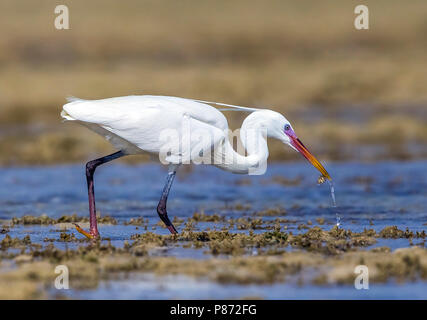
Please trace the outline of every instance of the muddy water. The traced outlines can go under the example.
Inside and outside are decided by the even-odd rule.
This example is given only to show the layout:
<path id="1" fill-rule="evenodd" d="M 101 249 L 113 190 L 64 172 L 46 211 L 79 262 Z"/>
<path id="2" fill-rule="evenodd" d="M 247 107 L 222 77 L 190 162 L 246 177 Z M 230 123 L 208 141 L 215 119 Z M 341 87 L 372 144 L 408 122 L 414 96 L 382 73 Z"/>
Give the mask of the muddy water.
<path id="1" fill-rule="evenodd" d="M 336 209 L 330 206 L 330 191 L 327 184 L 317 186 L 317 172 L 305 163 L 271 164 L 265 176 L 247 176 L 233 175 L 207 166 L 197 166 L 190 172 L 180 171 L 171 192 L 168 208 L 171 217 L 190 218 L 196 210 L 210 214 L 216 213 L 231 218 L 253 216 L 254 212 L 270 208 L 284 208 L 287 212 L 282 216 L 291 221 L 285 229 L 294 233 L 304 232 L 298 227 L 302 224 L 317 225 L 324 219 L 320 227 L 329 230 L 336 224 Z M 369 227 L 378 231 L 387 226 L 396 225 L 399 229 L 415 231 L 427 230 L 427 161 L 414 162 L 393 162 L 369 164 L 351 163 L 329 163 L 327 168 L 334 180 L 335 191 L 338 203 L 341 227 L 357 232 Z M 237 298 L 246 296 L 277 299 L 284 298 L 427 298 L 427 285 L 424 281 L 399 285 L 392 282 L 371 287 L 365 293 L 348 286 L 319 287 L 314 285 L 300 286 L 292 283 L 268 285 L 222 285 L 203 280 L 189 280 L 179 275 L 174 282 L 148 275 L 137 275 L 135 280 L 121 280 L 104 282 L 95 290 L 66 292 L 69 297 L 98 298 L 185 298 L 199 297 L 201 287 L 206 294 L 203 298 Z M 75 213 L 81 216 L 87 215 L 87 196 L 83 166 L 72 165 L 52 167 L 0 168 L 0 220 L 8 221 L 13 217 L 44 214 L 54 218 Z M 95 185 L 98 209 L 102 215 L 110 215 L 118 221 L 118 225 L 101 225 L 99 229 L 103 237 L 110 238 L 113 245 L 121 246 L 132 234 L 146 232 L 143 228 L 123 224 L 131 218 L 143 217 L 148 220 L 147 230 L 161 234 L 168 234 L 167 230 L 157 225 L 158 219 L 155 209 L 167 172 L 158 165 L 146 165 L 132 166 L 112 164 L 100 168 L 96 175 Z M 22 238 L 29 233 L 32 241 L 42 243 L 45 238 L 58 239 L 61 231 L 59 226 L 17 225 L 7 233 L 12 237 Z M 172 247 L 151 254 L 184 258 L 204 259 L 208 256 L 201 250 L 179 247 Z M 389 246 L 392 250 L 411 246 L 409 239 L 379 239 L 375 246 Z M 196 231 L 210 227 L 220 229 L 225 225 L 205 222 L 197 224 Z M 63 242 L 53 241 L 57 247 L 62 248 L 66 246 Z M 78 246 L 78 243 L 68 243 L 67 247 Z M 0 241 L 6 236 L 0 233 Z M 175 283 L 172 287 L 164 283 Z M 235 232 L 245 232 L 240 230 L 231 230 Z"/>

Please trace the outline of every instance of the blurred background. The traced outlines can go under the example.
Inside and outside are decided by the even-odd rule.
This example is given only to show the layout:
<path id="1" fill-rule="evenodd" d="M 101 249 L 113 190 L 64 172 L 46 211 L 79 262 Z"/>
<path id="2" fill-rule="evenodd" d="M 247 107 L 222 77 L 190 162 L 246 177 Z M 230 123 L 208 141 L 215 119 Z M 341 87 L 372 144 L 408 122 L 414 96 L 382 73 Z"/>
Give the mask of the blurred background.
<path id="1" fill-rule="evenodd" d="M 1 0 L 0 9 L 0 165 L 41 165 L 78 162 L 106 154 L 112 150 L 106 141 L 84 128 L 72 123 L 62 123 L 59 114 L 67 96 L 94 99 L 133 94 L 161 94 L 267 108 L 281 112 L 291 121 L 302 140 L 321 160 L 370 161 L 389 159 L 401 160 L 427 158 L 427 74 L 426 70 L 427 30 L 427 4 L 425 0 L 398 1 L 388 0 L 362 1 L 263 1 L 189 1 L 130 0 L 60 1 Z M 359 4 L 368 5 L 370 15 L 370 30 L 354 29 L 354 7 Z M 71 30 L 55 30 L 55 7 L 60 4 L 68 5 Z M 301 159 L 298 155 L 271 140 L 271 157 L 273 161 Z M 232 128 L 239 128 L 246 113 L 228 112 L 227 116 Z M 130 157 L 127 161 L 145 161 L 145 157 Z"/>

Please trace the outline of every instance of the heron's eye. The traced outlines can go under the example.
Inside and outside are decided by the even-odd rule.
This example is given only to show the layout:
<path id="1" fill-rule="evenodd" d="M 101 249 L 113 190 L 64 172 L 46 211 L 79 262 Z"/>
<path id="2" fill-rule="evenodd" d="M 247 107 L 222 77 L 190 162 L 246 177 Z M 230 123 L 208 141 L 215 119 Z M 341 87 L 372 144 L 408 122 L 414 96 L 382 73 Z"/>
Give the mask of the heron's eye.
<path id="1" fill-rule="evenodd" d="M 286 131 L 290 130 L 290 126 L 288 123 L 286 126 L 285 124 L 284 130 Z"/>

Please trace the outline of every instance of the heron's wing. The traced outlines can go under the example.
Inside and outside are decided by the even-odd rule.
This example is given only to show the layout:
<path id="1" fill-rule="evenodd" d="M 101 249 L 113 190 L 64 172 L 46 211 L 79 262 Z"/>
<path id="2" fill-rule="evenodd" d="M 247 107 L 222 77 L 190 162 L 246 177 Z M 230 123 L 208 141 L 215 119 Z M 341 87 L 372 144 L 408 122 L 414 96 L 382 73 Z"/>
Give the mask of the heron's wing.
<path id="1" fill-rule="evenodd" d="M 122 147 L 124 141 L 144 151 L 151 153 L 160 153 L 166 146 L 172 147 L 169 160 L 176 162 L 188 159 L 194 148 L 206 150 L 210 148 L 224 137 L 224 129 L 229 127 L 223 114 L 214 108 L 208 105 L 181 98 L 150 96 L 131 96 L 98 100 L 83 100 L 75 98 L 69 103 L 64 106 L 62 116 L 68 120 L 78 120 L 94 131 L 108 139 L 117 147 Z M 203 136 L 210 138 L 203 141 Z M 117 139 L 121 144 L 114 143 Z M 132 149 L 127 147 L 124 151 Z M 185 143 L 188 138 L 190 143 Z M 169 136 L 170 142 L 166 141 Z M 135 153 L 133 149 L 130 153 Z M 188 126 L 191 130 L 187 130 Z"/>
<path id="2" fill-rule="evenodd" d="M 156 105 L 156 104 L 149 101 L 141 101 L 133 96 L 126 97 L 122 97 L 94 100 L 86 100 L 73 97 L 66 99 L 70 102 L 63 106 L 63 110 L 62 117 L 68 120 L 80 120 L 78 121 L 101 125 L 118 126 L 129 126 L 130 123 L 145 113 L 146 110 Z"/>
<path id="3" fill-rule="evenodd" d="M 129 125 L 130 122 L 143 118 L 153 109 L 164 113 L 164 117 L 158 119 L 161 120 L 168 116 L 169 113 L 176 111 L 189 116 L 200 121 L 214 126 L 220 129 L 224 130 L 228 129 L 228 124 L 224 115 L 218 110 L 212 106 L 189 99 L 175 97 L 161 96 L 153 96 L 146 95 L 142 96 L 130 96 L 96 100 L 84 100 L 73 97 L 69 98 L 70 102 L 63 106 L 64 111 L 62 115 L 66 120 L 77 120 L 105 125 Z"/>
<path id="4" fill-rule="evenodd" d="M 208 104 L 196 100 L 177 97 L 165 96 L 145 96 L 155 100 L 159 103 L 159 107 L 166 110 L 179 110 L 193 118 L 198 120 L 204 123 L 209 124 L 222 130 L 228 129 L 228 124 L 227 120 L 223 114 L 217 109 L 213 107 Z"/>

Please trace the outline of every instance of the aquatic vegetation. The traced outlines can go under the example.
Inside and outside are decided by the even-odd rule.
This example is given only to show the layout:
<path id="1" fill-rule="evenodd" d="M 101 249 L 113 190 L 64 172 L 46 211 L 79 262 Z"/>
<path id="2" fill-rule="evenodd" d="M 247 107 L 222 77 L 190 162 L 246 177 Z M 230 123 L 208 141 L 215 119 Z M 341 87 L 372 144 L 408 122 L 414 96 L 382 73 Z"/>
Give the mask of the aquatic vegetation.
<path id="1" fill-rule="evenodd" d="M 128 221 L 124 222 L 124 225 L 144 226 L 146 226 L 148 223 L 148 218 L 146 221 L 143 217 L 139 217 L 137 218 L 132 218 Z"/>
<path id="2" fill-rule="evenodd" d="M 3 225 L 0 230 L 0 234 L 5 234 L 9 232 L 10 231 L 10 227 L 6 225 Z"/>
<path id="3" fill-rule="evenodd" d="M 407 229 L 405 231 L 401 230 L 396 226 L 388 226 L 381 230 L 378 236 L 384 238 L 395 238 L 393 239 L 400 238 L 421 238 L 425 239 L 426 235 L 425 231 L 419 232 L 420 231 L 415 232 L 415 233 Z"/>
<path id="4" fill-rule="evenodd" d="M 225 221 L 225 217 L 220 215 L 216 214 L 209 215 L 202 212 L 201 213 L 195 212 L 191 218 L 193 220 L 196 222 L 216 222 Z"/>
<path id="5" fill-rule="evenodd" d="M 236 225 L 237 229 L 240 230 L 244 230 L 253 229 L 251 230 L 259 229 L 263 229 L 263 223 L 262 219 L 241 218 L 240 218 L 233 220 L 233 224 Z"/>
<path id="6" fill-rule="evenodd" d="M 24 247 L 27 245 L 31 244 L 31 240 L 29 236 L 28 235 L 26 236 L 22 239 L 17 238 L 13 238 L 7 234 L 6 235 L 0 243 L 0 249 L 2 250 L 6 250 L 10 248 L 19 248 Z"/>
<path id="7" fill-rule="evenodd" d="M 43 215 L 37 216 L 25 215 L 20 218 L 14 217 L 10 220 L 12 225 L 18 224 L 16 225 L 51 225 L 63 223 L 75 223 L 79 222 L 82 223 L 89 222 L 89 218 L 85 216 L 86 217 L 81 217 L 76 214 L 68 215 L 64 215 L 57 219 L 51 218 L 45 214 L 41 214 Z M 98 216 L 98 222 L 102 224 L 109 224 L 116 225 L 118 220 L 110 216 Z"/>
<path id="8" fill-rule="evenodd" d="M 232 234 L 219 231 L 218 232 L 188 233 L 181 237 L 186 240 L 209 242 L 212 251 L 218 254 L 230 254 L 235 257 L 229 259 L 211 258 L 200 260 L 150 256 L 145 246 L 139 242 L 143 239 L 163 245 L 160 237 L 149 234 L 145 237 L 137 237 L 137 242 L 123 248 L 117 248 L 109 244 L 98 243 L 82 246 L 73 250 L 59 250 L 51 244 L 42 249 L 35 249 L 25 254 L 17 253 L 14 258 L 18 267 L 11 271 L 0 273 L 0 297 L 6 297 L 6 283 L 16 282 L 18 288 L 29 287 L 20 293 L 22 297 L 44 297 L 47 293 L 42 289 L 36 294 L 35 288 L 50 287 L 54 276 L 53 269 L 58 262 L 67 265 L 71 273 L 70 278 L 74 289 L 96 288 L 101 280 L 114 279 L 125 273 L 153 273 L 159 276 L 170 274 L 182 274 L 193 277 L 203 277 L 219 283 L 252 284 L 264 284 L 286 281 L 288 276 L 301 274 L 308 269 L 315 271 L 315 277 L 304 281 L 318 285 L 326 285 L 335 283 L 350 284 L 354 282 L 354 266 L 362 262 L 370 268 L 370 282 L 382 282 L 394 279 L 411 281 L 416 278 L 427 279 L 427 249 L 418 247 L 401 249 L 392 252 L 386 247 L 375 248 L 369 251 L 353 251 L 343 252 L 339 255 L 326 255 L 318 251 L 269 252 L 272 254 L 255 256 L 238 256 L 242 249 L 248 245 L 286 244 L 289 240 L 289 234 L 281 232 L 267 232 L 257 235 Z M 333 230 L 328 232 L 313 228 L 304 237 L 293 238 L 292 242 L 309 243 L 316 241 L 338 241 L 350 236 L 349 232 Z M 175 236 L 167 235 L 169 241 L 180 241 Z M 225 245 L 219 246 L 221 240 Z M 373 234 L 366 230 L 365 234 Z M 18 295 L 16 290 L 12 296 Z"/>
<path id="9" fill-rule="evenodd" d="M 71 233 L 61 232 L 59 241 L 62 242 L 72 242 L 77 241 L 79 240 L 75 237 L 74 233 Z"/>
<path id="10" fill-rule="evenodd" d="M 56 220 L 47 216 L 47 215 L 44 214 L 40 216 L 31 216 L 27 215 L 20 218 L 15 218 L 17 217 L 12 218 L 12 224 L 19 224 L 28 225 L 33 224 L 42 225 L 46 225 L 55 224 Z"/>
<path id="11" fill-rule="evenodd" d="M 260 216 L 282 216 L 286 214 L 286 210 L 285 209 L 280 207 L 275 207 L 277 208 L 268 208 L 264 210 L 255 212 L 255 215 Z"/>
<path id="12" fill-rule="evenodd" d="M 325 223 L 325 219 L 323 218 L 316 218 L 316 222 L 320 225 L 323 225 Z"/>
<path id="13" fill-rule="evenodd" d="M 180 274 L 192 277 L 200 277 L 221 283 L 248 284 L 262 284 L 286 282 L 289 276 L 301 275 L 309 271 L 314 273 L 313 277 L 301 281 L 300 285 L 307 284 L 322 285 L 337 284 L 351 284 L 354 280 L 354 266 L 362 262 L 369 267 L 371 282 L 384 282 L 394 279 L 401 281 L 411 281 L 416 278 L 427 279 L 427 249 L 419 247 L 408 248 L 391 251 L 389 247 L 382 246 L 366 250 L 380 238 L 392 239 L 397 238 L 425 238 L 425 232 L 403 231 L 394 226 L 388 226 L 377 232 L 372 229 L 366 229 L 361 232 L 355 232 L 335 226 L 326 231 L 319 226 L 308 227 L 300 234 L 282 231 L 280 227 L 257 233 L 253 230 L 238 232 L 219 230 L 206 230 L 202 231 L 188 230 L 175 235 L 161 235 L 149 231 L 132 235 L 129 240 L 124 242 L 123 247 L 115 247 L 107 240 L 91 241 L 76 238 L 73 233 L 60 232 L 57 239 L 48 239 L 43 245 L 32 242 L 30 235 L 19 239 L 5 234 L 0 244 L 0 261 L 13 260 L 16 264 L 13 270 L 0 273 L 0 298 L 8 296 L 6 291 L 7 283 L 14 283 L 16 287 L 9 296 L 23 298 L 46 298 L 48 294 L 44 288 L 51 286 L 54 276 L 53 269 L 59 263 L 67 265 L 71 273 L 70 277 L 72 287 L 77 290 L 96 288 L 102 280 L 119 278 L 128 273 L 152 273 L 158 276 L 170 274 Z M 151 255 L 160 248 L 166 249 L 177 246 L 202 250 L 207 254 L 204 260 Z M 219 219 L 223 222 L 222 216 L 215 215 L 211 217 L 195 214 L 182 223 L 198 223 L 193 220 L 208 221 Z M 257 227 L 271 222 L 258 219 L 243 219 L 244 224 L 254 220 Z M 68 242 L 76 244 L 64 250 L 54 245 L 55 243 Z M 123 223 L 129 225 L 129 221 Z"/>

